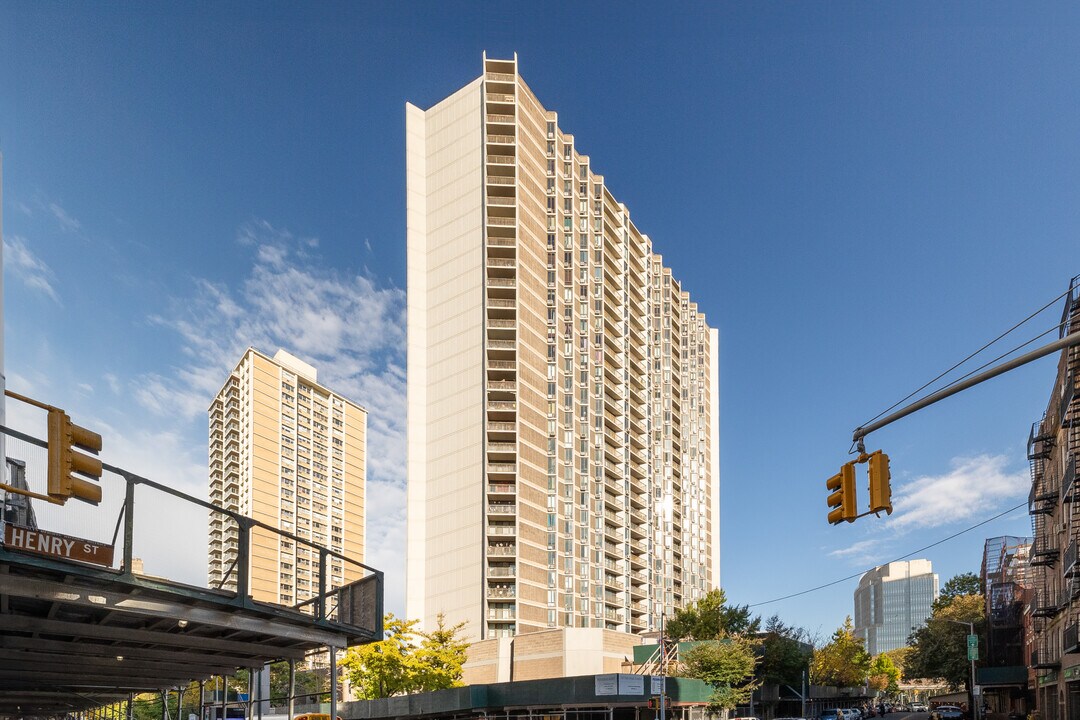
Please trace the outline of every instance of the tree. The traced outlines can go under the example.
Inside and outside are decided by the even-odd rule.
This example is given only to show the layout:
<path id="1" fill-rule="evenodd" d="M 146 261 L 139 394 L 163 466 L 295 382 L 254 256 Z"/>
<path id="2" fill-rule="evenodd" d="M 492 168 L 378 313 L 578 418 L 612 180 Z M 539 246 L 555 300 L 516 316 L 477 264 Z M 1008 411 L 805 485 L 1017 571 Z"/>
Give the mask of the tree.
<path id="1" fill-rule="evenodd" d="M 683 608 L 676 609 L 673 617 L 666 621 L 665 632 L 666 637 L 671 640 L 712 640 L 725 636 L 745 635 L 757 632 L 760 626 L 760 618 L 751 618 L 748 606 L 728 606 L 725 592 L 721 589 L 713 589 L 697 601 Z"/>
<path id="2" fill-rule="evenodd" d="M 328 690 L 329 680 L 329 673 L 325 671 L 321 673 L 315 670 L 305 670 L 297 669 L 294 674 L 295 696 L 301 702 L 319 702 L 318 694 Z M 289 694 L 289 677 L 288 662 L 282 661 L 270 665 L 270 698 L 277 704 L 284 704 L 278 701 L 286 699 Z"/>
<path id="3" fill-rule="evenodd" d="M 788 626 L 775 614 L 766 621 L 764 633 L 760 638 L 759 653 L 759 660 L 756 671 L 756 677 L 763 685 L 785 685 L 800 686 L 802 679 L 802 672 L 808 668 L 813 652 L 812 647 L 808 641 L 808 634 L 804 629 Z"/>
<path id="4" fill-rule="evenodd" d="M 724 636 L 718 639 L 700 642 L 680 657 L 681 672 L 688 677 L 697 678 L 709 684 L 714 689 L 710 698 L 710 709 L 714 711 L 734 708 L 749 701 L 753 690 L 761 684 L 753 679 L 757 657 L 755 652 L 758 641 L 739 636 Z"/>
<path id="5" fill-rule="evenodd" d="M 949 579 L 939 593 L 938 597 L 932 605 L 932 613 L 950 605 L 954 599 L 961 596 L 982 595 L 982 590 L 980 578 L 972 572 L 957 575 Z"/>
<path id="6" fill-rule="evenodd" d="M 889 693 L 895 693 L 899 691 L 899 682 L 901 673 L 888 654 L 882 653 L 874 658 L 869 668 L 868 675 L 868 683 L 872 689 L 879 691 L 885 691 Z"/>
<path id="7" fill-rule="evenodd" d="M 849 687 L 862 685 L 867 678 L 870 666 L 870 657 L 864 648 L 864 641 L 855 635 L 851 617 L 848 616 L 841 627 L 834 632 L 829 643 L 815 650 L 811 664 L 811 678 L 815 684 L 840 687 Z"/>
<path id="8" fill-rule="evenodd" d="M 955 595 L 944 604 L 935 603 L 935 609 L 925 625 L 914 632 L 909 639 L 911 650 L 904 668 L 904 677 L 909 678 L 942 678 L 955 690 L 966 685 L 970 678 L 970 662 L 967 658 L 966 639 L 968 632 L 967 623 L 973 623 L 977 635 L 984 631 L 985 605 L 982 594 Z"/>
<path id="9" fill-rule="evenodd" d="M 417 692 L 423 692 L 462 686 L 462 668 L 467 659 L 467 649 L 470 644 L 459 635 L 466 625 L 464 621 L 450 627 L 446 626 L 444 614 L 440 613 L 437 617 L 437 628 L 429 633 L 420 633 L 423 639 L 421 645 L 414 653 Z"/>
<path id="10" fill-rule="evenodd" d="M 460 623 L 451 627 L 446 627 L 444 615 L 439 614 L 436 629 L 428 634 L 416 631 L 417 620 L 399 619 L 389 612 L 384 619 L 385 638 L 380 641 L 348 650 L 343 657 L 341 663 L 357 695 L 362 699 L 372 699 L 460 686 L 462 670 L 468 645 L 459 635 L 465 624 Z M 422 641 L 417 646 L 416 637 Z"/>

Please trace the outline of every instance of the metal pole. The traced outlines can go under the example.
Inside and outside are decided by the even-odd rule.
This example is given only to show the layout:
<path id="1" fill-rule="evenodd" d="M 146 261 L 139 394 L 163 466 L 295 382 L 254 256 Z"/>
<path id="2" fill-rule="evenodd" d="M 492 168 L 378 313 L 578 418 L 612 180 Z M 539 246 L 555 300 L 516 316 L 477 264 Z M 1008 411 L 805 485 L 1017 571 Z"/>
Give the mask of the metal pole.
<path id="1" fill-rule="evenodd" d="M 853 434 L 853 442 L 857 442 L 867 435 L 917 411 L 978 384 L 1021 366 L 1066 348 L 1080 345 L 1080 332 L 1075 332 L 1040 348 L 1034 350 L 951 386 L 934 393 L 864 427 L 856 428 Z"/>
<path id="2" fill-rule="evenodd" d="M 801 674 L 802 674 L 802 688 L 801 707 L 801 711 L 800 715 L 802 718 L 806 718 L 806 697 L 807 693 L 806 682 L 806 670 L 804 669 Z"/>
<path id="3" fill-rule="evenodd" d="M 336 652 L 336 647 L 329 645 L 330 677 L 330 720 L 337 720 L 337 692 L 338 688 L 337 675 Z"/>
<path id="4" fill-rule="evenodd" d="M 221 674 L 222 687 L 222 691 L 220 700 L 221 704 L 220 710 L 221 714 L 219 720 L 226 720 L 227 716 L 227 702 L 228 686 L 226 677 Z"/>
<path id="5" fill-rule="evenodd" d="M 290 658 L 288 662 L 289 663 L 288 698 L 288 720 L 292 720 L 295 715 L 295 694 L 296 690 L 295 685 L 295 660 Z"/>
<path id="6" fill-rule="evenodd" d="M 178 687 L 178 693 L 177 716 L 177 720 L 183 720 L 182 711 L 182 704 L 183 694 L 186 687 Z"/>

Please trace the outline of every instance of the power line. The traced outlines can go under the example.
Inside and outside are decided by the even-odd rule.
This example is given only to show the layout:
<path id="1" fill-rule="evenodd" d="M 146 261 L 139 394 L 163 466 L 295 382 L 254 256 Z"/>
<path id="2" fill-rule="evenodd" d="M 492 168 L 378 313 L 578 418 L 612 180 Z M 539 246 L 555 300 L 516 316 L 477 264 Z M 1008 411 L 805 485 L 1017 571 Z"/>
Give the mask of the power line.
<path id="1" fill-rule="evenodd" d="M 1048 302 L 1042 307 L 1019 322 L 954 365 L 892 405 L 861 425 L 864 427 L 875 421 L 947 375 L 965 363 L 1049 308 L 1072 291 L 1072 285 L 1070 288 Z M 1054 327 L 1060 327 L 1060 323 Z M 1040 337 L 1048 333 L 1043 333 Z"/>
<path id="2" fill-rule="evenodd" d="M 925 551 L 996 520 L 1027 505 L 1026 501 L 994 516 L 930 544 L 912 551 L 888 562 L 898 562 Z M 757 607 L 804 595 L 836 585 L 861 576 L 880 565 L 876 565 L 853 574 L 821 585 L 773 599 L 750 604 L 746 607 Z"/>

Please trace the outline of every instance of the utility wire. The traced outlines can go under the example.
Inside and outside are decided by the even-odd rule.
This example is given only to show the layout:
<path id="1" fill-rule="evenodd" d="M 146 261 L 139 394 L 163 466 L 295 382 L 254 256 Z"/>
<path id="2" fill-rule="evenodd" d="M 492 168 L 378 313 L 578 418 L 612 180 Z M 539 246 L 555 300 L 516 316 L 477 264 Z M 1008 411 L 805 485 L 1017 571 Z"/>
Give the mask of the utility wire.
<path id="1" fill-rule="evenodd" d="M 948 383 L 939 390 L 943 390 L 953 386 L 974 375 L 984 369 L 1013 354 L 1041 338 L 1058 330 L 1060 325 L 1055 325 L 1036 336 L 1013 348 L 987 362 L 964 375 Z"/>
<path id="2" fill-rule="evenodd" d="M 889 562 L 897 562 L 905 559 L 946 542 L 998 519 L 1027 505 L 1025 501 L 994 516 L 957 532 L 949 536 L 930 544 L 912 551 Z M 827 583 L 801 591 L 776 598 L 747 605 L 747 607 L 756 607 L 769 604 L 815 592 L 861 576 L 878 566 L 874 566 L 845 577 Z"/>
<path id="3" fill-rule="evenodd" d="M 965 363 L 1049 308 L 1071 292 L 1071 287 L 1047 303 L 1041 308 L 986 344 L 934 378 L 923 385 L 861 425 L 862 428 L 882 417 L 937 381 L 941 379 Z M 1060 327 L 1060 323 L 1054 327 Z"/>

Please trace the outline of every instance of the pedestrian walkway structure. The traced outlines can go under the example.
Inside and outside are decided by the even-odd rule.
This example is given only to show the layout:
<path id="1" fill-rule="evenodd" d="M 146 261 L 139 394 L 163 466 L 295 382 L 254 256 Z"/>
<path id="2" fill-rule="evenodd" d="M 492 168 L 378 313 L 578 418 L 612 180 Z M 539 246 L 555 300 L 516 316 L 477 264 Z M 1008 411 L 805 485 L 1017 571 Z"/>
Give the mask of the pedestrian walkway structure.
<path id="1" fill-rule="evenodd" d="M 5 526 L 0 549 L 0 718 L 70 715 L 129 698 L 132 693 L 159 691 L 279 660 L 303 661 L 309 654 L 339 649 L 380 639 L 382 632 L 383 573 L 292 535 L 116 467 L 105 465 L 102 504 L 96 508 L 51 505 L 35 500 L 35 528 L 9 521 L 7 512 L 0 516 Z M 143 572 L 135 550 L 158 548 L 181 558 L 191 554 L 204 559 L 205 527 L 184 538 L 177 533 L 174 520 L 186 514 L 197 519 L 220 513 L 240 529 L 229 576 L 235 580 L 235 590 L 178 582 Z M 318 558 L 322 584 L 311 596 L 290 607 L 254 601 L 248 592 L 249 566 L 253 537 L 278 536 L 290 542 L 307 545 Z M 20 479 L 31 491 L 44 492 L 44 441 L 4 428 L 8 458 L 15 457 L 27 474 Z M 363 578 L 342 587 L 330 587 L 322 570 L 332 558 L 361 567 Z M 64 550 L 78 544 L 107 548 L 111 559 L 76 557 Z M 27 516 L 24 500 L 0 491 L 5 507 L 17 508 L 24 523 Z"/>

